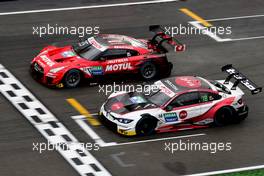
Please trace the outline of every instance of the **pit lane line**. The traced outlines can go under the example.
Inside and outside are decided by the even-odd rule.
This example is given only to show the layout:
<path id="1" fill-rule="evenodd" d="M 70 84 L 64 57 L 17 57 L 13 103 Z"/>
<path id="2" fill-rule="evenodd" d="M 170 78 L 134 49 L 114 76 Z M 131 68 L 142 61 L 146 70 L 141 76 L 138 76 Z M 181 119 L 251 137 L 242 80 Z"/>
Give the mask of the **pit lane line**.
<path id="1" fill-rule="evenodd" d="M 96 159 L 91 153 L 86 150 L 83 146 L 67 128 L 41 103 L 20 81 L 10 72 L 2 65 L 0 63 L 0 93 L 22 114 L 42 135 L 51 145 L 55 145 L 56 149 L 71 166 L 82 176 L 90 175 L 99 176 L 109 176 L 111 175 Z"/>
<path id="2" fill-rule="evenodd" d="M 193 137 L 203 136 L 207 135 L 205 133 L 201 133 L 188 135 L 179 136 L 162 138 L 155 139 L 143 140 L 128 142 L 121 143 L 113 142 L 104 142 L 102 138 L 91 128 L 89 126 L 84 120 L 86 120 L 85 116 L 81 115 L 76 115 L 78 116 L 73 116 L 71 117 L 86 133 L 101 147 L 110 147 L 128 145 L 137 144 L 153 142 L 169 140 L 186 138 Z M 99 115 L 95 113 L 90 115 Z"/>
<path id="3" fill-rule="evenodd" d="M 264 165 L 259 165 L 257 166 L 244 167 L 242 168 L 230 169 L 217 171 L 207 172 L 196 174 L 184 175 L 187 176 L 208 176 L 215 175 L 224 174 L 233 173 L 247 171 L 262 169 L 264 168 Z"/>
<path id="4" fill-rule="evenodd" d="M 24 11 L 6 12 L 0 13 L 0 16 L 11 15 L 25 14 L 36 13 L 50 12 L 63 11 L 77 10 L 86 9 L 91 9 L 102 8 L 113 7 L 130 6 L 139 5 L 154 4 L 167 3 L 172 2 L 176 2 L 181 0 L 152 0 L 150 1 L 140 1 L 136 2 L 118 3 L 111 4 L 97 5 L 83 6 L 73 7 L 61 8 L 49 9 L 31 10 Z"/>

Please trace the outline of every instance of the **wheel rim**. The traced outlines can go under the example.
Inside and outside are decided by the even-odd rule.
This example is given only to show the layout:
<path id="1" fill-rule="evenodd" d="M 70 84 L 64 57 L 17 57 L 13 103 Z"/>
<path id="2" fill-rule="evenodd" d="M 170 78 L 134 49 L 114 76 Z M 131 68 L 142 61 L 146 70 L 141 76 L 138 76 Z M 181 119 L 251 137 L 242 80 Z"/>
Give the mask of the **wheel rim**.
<path id="1" fill-rule="evenodd" d="M 155 68 L 151 65 L 149 65 L 145 67 L 143 71 L 143 74 L 145 78 L 150 78 L 154 76 L 155 74 Z"/>
<path id="2" fill-rule="evenodd" d="M 154 126 L 152 122 L 150 121 L 144 121 L 142 125 L 141 124 L 141 129 L 140 130 L 141 134 L 151 134 L 149 133 L 153 132 L 154 128 Z"/>
<path id="3" fill-rule="evenodd" d="M 230 110 L 226 109 L 224 109 L 222 113 L 218 116 L 217 121 L 221 123 L 219 124 L 228 124 L 229 120 L 230 121 L 232 114 Z"/>
<path id="4" fill-rule="evenodd" d="M 80 75 L 77 73 L 70 73 L 72 74 L 68 75 L 67 79 L 67 83 L 71 86 L 73 86 L 77 85 L 80 79 Z"/>

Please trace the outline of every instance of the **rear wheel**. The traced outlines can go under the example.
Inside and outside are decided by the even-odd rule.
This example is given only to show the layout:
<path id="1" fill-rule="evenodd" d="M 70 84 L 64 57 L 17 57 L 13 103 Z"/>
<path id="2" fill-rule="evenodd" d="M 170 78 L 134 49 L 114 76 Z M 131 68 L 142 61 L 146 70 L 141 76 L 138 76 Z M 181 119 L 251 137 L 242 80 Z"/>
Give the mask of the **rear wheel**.
<path id="1" fill-rule="evenodd" d="M 81 74 L 79 70 L 73 69 L 71 70 L 69 70 L 65 75 L 63 79 L 63 84 L 64 82 L 65 87 L 70 88 L 74 88 L 78 86 L 81 80 Z"/>
<path id="2" fill-rule="evenodd" d="M 231 107 L 224 107 L 220 109 L 216 112 L 214 119 L 214 124 L 217 126 L 222 126 L 230 124 L 236 119 L 234 111 Z"/>
<path id="3" fill-rule="evenodd" d="M 139 135 L 144 136 L 149 135 L 155 132 L 155 129 L 157 125 L 157 120 L 154 118 L 150 116 L 145 116 L 137 123 L 136 128 L 136 134 Z"/>
<path id="4" fill-rule="evenodd" d="M 143 64 L 140 69 L 140 73 L 143 79 L 148 80 L 154 79 L 156 77 L 158 73 L 157 68 L 155 64 L 151 62 L 147 62 Z"/>

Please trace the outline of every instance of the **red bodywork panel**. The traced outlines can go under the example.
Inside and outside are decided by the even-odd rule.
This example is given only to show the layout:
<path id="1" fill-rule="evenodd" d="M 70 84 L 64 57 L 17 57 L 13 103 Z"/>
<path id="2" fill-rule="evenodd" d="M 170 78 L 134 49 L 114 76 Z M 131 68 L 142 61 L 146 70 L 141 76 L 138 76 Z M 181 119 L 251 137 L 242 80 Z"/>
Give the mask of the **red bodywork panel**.
<path id="1" fill-rule="evenodd" d="M 76 53 L 72 46 L 59 47 L 51 46 L 45 47 L 37 57 L 35 57 L 31 63 L 32 69 L 40 77 L 36 78 L 41 82 L 48 85 L 57 85 L 61 83 L 64 76 L 69 70 L 74 69 L 80 70 L 84 78 L 92 78 L 96 76 L 100 76 L 112 74 L 134 73 L 138 73 L 141 65 L 146 62 L 150 61 L 156 64 L 160 70 L 164 70 L 168 69 L 168 61 L 165 53 L 163 53 L 153 45 L 149 44 L 147 40 L 138 39 L 138 40 L 125 36 L 126 40 L 120 42 L 120 35 L 112 35 L 101 35 L 102 38 L 107 37 L 109 45 L 106 47 L 103 45 L 101 45 L 94 40 L 92 46 L 96 47 L 98 50 L 102 50 L 102 53 L 107 50 L 125 50 L 130 51 L 137 54 L 130 56 L 120 57 L 116 59 L 114 58 L 103 60 L 92 60 L 88 58 L 84 58 L 80 55 Z M 135 44 L 130 44 L 135 40 L 143 46 L 138 46 Z M 56 68 L 60 68 L 62 70 L 57 71 Z M 131 40 L 131 43 L 125 43 Z M 115 37 L 119 39 L 119 40 L 115 40 Z"/>

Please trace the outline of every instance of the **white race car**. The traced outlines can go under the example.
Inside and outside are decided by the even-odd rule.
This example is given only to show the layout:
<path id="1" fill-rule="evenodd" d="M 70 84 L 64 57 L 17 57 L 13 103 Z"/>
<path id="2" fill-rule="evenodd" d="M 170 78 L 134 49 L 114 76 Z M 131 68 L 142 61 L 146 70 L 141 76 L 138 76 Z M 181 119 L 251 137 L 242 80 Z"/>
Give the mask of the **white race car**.
<path id="1" fill-rule="evenodd" d="M 100 110 L 100 116 L 104 124 L 108 125 L 115 131 L 123 135 L 129 136 L 138 135 L 148 135 L 154 132 L 163 132 L 174 131 L 207 127 L 213 124 L 217 126 L 221 126 L 242 121 L 248 116 L 248 108 L 242 98 L 244 94 L 242 90 L 236 86 L 240 83 L 250 90 L 252 94 L 256 94 L 262 91 L 262 88 L 258 86 L 247 78 L 231 65 L 227 65 L 222 67 L 222 71 L 226 71 L 229 75 L 225 80 L 208 80 L 201 77 L 191 76 L 185 76 L 173 77 L 161 80 L 154 83 L 157 89 L 149 94 L 136 92 L 120 92 L 112 93 L 107 100 L 102 106 Z M 234 83 L 229 82 L 232 78 L 236 79 Z"/>

